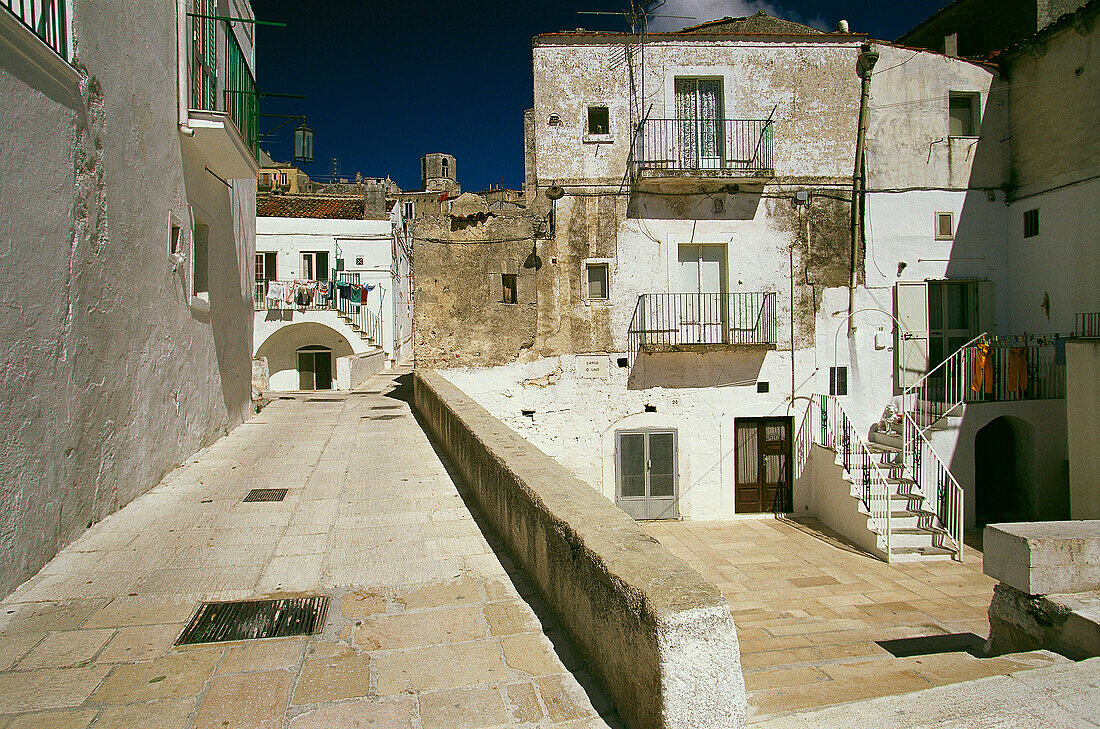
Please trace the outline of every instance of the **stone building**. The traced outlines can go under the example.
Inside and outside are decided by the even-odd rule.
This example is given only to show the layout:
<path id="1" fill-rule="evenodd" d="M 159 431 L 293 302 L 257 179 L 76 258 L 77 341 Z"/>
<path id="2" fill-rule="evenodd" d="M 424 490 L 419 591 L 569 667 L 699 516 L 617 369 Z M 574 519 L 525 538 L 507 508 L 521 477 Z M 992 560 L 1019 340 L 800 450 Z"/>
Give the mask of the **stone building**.
<path id="1" fill-rule="evenodd" d="M 0 594 L 7 594 L 85 530 L 156 484 L 166 472 L 243 420 L 250 413 L 251 272 L 254 245 L 257 154 L 252 11 L 247 0 L 175 0 L 135 9 L 124 2 L 68 3 L 52 0 L 0 8 L 0 104 L 4 119 L 0 175 L 10 181 L 0 199 L 0 239 L 4 250 L 2 339 L 0 410 L 7 427 L 0 459 Z"/>
<path id="2" fill-rule="evenodd" d="M 439 220 L 435 231 L 415 229 L 414 254 L 418 302 L 461 300 L 461 308 L 425 307 L 417 312 L 417 363 L 435 366 L 493 413 L 638 518 L 723 518 L 748 512 L 814 515 L 869 550 L 888 558 L 960 552 L 963 529 L 1001 516 L 1055 518 L 1067 515 L 1064 337 L 1073 331 L 1073 312 L 1095 310 L 1095 286 L 1062 291 L 1066 307 L 1041 322 L 1022 304 L 1035 293 L 1009 252 L 1021 151 L 1013 146 L 1012 90 L 999 66 L 878 42 L 847 32 L 826 33 L 761 14 L 647 36 L 581 31 L 534 38 L 534 109 L 527 114 L 527 208 L 514 229 L 493 232 L 482 222 L 477 244 L 463 215 Z M 1005 469 L 990 445 L 1019 425 L 1010 482 L 989 492 Z M 840 445 L 873 456 L 874 468 L 831 470 Z M 993 374 L 972 390 L 978 361 Z M 902 419 L 880 417 L 891 404 Z"/>
<path id="3" fill-rule="evenodd" d="M 936 51 L 951 56 L 983 58 L 1014 45 L 1038 33 L 1064 15 L 1074 13 L 1083 3 L 1079 0 L 955 0 L 897 39 L 898 44 Z"/>

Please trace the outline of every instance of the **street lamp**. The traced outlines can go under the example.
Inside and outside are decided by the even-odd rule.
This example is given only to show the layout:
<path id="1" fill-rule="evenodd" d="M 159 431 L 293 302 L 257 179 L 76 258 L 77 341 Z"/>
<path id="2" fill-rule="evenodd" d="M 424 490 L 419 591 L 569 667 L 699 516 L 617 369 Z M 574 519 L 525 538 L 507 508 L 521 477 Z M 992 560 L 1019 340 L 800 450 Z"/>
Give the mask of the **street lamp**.
<path id="1" fill-rule="evenodd" d="M 314 160 L 314 131 L 303 123 L 295 129 L 294 136 L 294 161 L 297 163 L 312 163 Z"/>

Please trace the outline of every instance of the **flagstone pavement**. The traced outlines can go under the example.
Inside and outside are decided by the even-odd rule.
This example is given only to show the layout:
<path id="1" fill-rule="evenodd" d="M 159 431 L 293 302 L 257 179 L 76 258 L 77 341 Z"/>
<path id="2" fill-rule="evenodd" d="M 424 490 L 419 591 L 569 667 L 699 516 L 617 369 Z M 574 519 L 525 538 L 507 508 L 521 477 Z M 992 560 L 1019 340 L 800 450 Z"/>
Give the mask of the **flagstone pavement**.
<path id="1" fill-rule="evenodd" d="M 521 575 L 482 532 L 404 400 L 393 397 L 397 372 L 372 378 L 363 392 L 302 394 L 272 401 L 261 413 L 190 460 L 151 491 L 91 529 L 0 604 L 0 729 L 105 727 L 195 729 L 384 727 L 418 729 L 506 726 L 600 728 L 619 726 L 613 711 L 575 657 L 567 639 Z M 172 646 L 201 602 L 302 594 L 327 594 L 331 601 L 322 634 L 180 648 Z M 242 503 L 252 488 L 288 488 L 282 503 Z"/>
<path id="2" fill-rule="evenodd" d="M 488 530 L 483 530 L 408 407 L 406 371 L 375 376 L 360 393 L 300 393 L 273 400 L 261 413 L 191 459 L 146 494 L 86 532 L 0 605 L 0 729 L 46 728 L 297 729 L 359 727 L 426 729 L 520 726 L 600 729 L 622 725 L 556 622 Z M 972 551 L 962 564 L 945 562 L 886 565 L 846 547 L 816 524 L 769 519 L 649 524 L 650 533 L 723 589 L 736 617 L 753 722 L 805 710 L 1065 662 L 1046 651 L 983 660 L 958 649 L 896 658 L 881 641 L 951 634 L 985 638 L 992 581 L 981 574 L 980 555 Z M 310 594 L 331 597 L 323 631 L 313 636 L 176 647 L 175 641 L 202 602 Z M 242 502 L 253 488 L 288 488 L 282 502 Z"/>

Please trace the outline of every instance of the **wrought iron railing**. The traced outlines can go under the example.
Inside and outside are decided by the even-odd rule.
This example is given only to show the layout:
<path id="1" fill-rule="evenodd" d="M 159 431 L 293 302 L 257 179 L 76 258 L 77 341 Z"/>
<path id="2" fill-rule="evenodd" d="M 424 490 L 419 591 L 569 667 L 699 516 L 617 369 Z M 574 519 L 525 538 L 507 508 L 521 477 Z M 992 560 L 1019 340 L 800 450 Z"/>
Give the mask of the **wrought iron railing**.
<path id="1" fill-rule="evenodd" d="M 776 341 L 776 294 L 772 292 L 739 292 L 735 293 L 657 293 L 640 295 L 628 331 L 628 342 L 631 364 L 638 351 L 647 350 L 673 349 L 685 345 L 774 345 Z"/>
<path id="2" fill-rule="evenodd" d="M 188 13 L 188 77 L 190 86 L 188 93 L 190 109 L 227 113 L 254 155 L 258 157 L 258 93 L 254 77 L 232 28 L 232 22 L 214 18 L 214 0 L 194 0 L 194 12 Z M 219 25 L 225 42 L 219 47 L 217 40 Z"/>
<path id="3" fill-rule="evenodd" d="M 61 57 L 68 62 L 69 36 L 69 28 L 66 13 L 66 0 L 0 0 L 0 5 L 6 8 L 10 13 Z"/>
<path id="4" fill-rule="evenodd" d="M 367 290 L 367 301 L 363 301 L 358 272 L 351 275 L 341 273 L 336 280 L 336 306 L 341 315 L 348 321 L 352 328 L 363 333 L 375 346 L 383 346 L 383 326 L 380 314 L 373 312 L 369 307 L 371 291 Z M 380 292 L 374 295 L 380 300 Z"/>
<path id="5" fill-rule="evenodd" d="M 1088 312 L 1086 313 L 1075 313 L 1075 321 L 1074 336 L 1081 338 L 1100 338 L 1100 312 Z"/>
<path id="6" fill-rule="evenodd" d="M 974 344 L 963 349 L 964 402 L 968 403 L 1050 399 L 1061 399 L 1066 397 L 1065 339 L 1059 335 L 1043 336 L 1021 336 L 995 337 L 986 344 Z"/>
<path id="7" fill-rule="evenodd" d="M 938 535 L 934 539 L 934 545 L 951 549 L 954 559 L 961 561 L 963 549 L 964 505 L 964 491 L 945 463 L 936 454 L 926 433 L 926 428 L 915 420 L 912 412 L 905 412 L 903 418 L 904 443 L 903 454 L 903 475 L 911 481 L 915 490 L 911 495 L 922 497 L 929 511 L 937 519 Z"/>
<path id="8" fill-rule="evenodd" d="M 817 433 L 817 443 L 835 452 L 852 483 L 853 496 L 859 498 L 871 519 L 871 524 L 876 534 L 878 546 L 889 563 L 891 552 L 891 507 L 892 487 L 888 476 L 867 443 L 856 429 L 836 396 L 817 394 L 815 404 L 820 414 L 820 426 Z"/>
<path id="9" fill-rule="evenodd" d="M 638 145 L 637 166 L 643 174 L 647 171 L 687 172 L 698 171 L 719 175 L 723 172 L 768 176 L 774 172 L 772 132 L 773 120 L 740 119 L 685 120 L 680 119 L 647 119 L 643 122 Z"/>

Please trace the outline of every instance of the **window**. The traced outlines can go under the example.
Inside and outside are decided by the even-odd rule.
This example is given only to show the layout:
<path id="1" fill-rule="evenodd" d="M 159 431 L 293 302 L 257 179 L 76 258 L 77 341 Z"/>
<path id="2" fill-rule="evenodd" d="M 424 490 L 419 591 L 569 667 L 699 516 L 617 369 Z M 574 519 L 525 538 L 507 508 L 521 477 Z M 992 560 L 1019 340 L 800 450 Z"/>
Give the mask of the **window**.
<path id="1" fill-rule="evenodd" d="M 966 92 L 949 92 L 949 136 L 954 137 L 969 137 L 978 136 L 978 94 Z"/>
<path id="2" fill-rule="evenodd" d="M 66 61 L 69 60 L 68 48 L 69 42 L 69 24 L 66 11 L 67 3 L 63 0 L 41 0 L 31 2 L 8 0 L 1 3 L 26 29 L 30 31 Z"/>
<path id="3" fill-rule="evenodd" d="M 723 167 L 724 141 L 722 130 L 723 108 L 723 85 L 721 79 L 676 78 L 674 84 L 676 112 L 676 165 L 681 169 L 716 169 Z"/>
<path id="4" fill-rule="evenodd" d="M 843 396 L 848 394 L 847 388 L 848 370 L 847 366 L 839 366 L 835 367 L 830 367 L 829 395 Z"/>
<path id="5" fill-rule="evenodd" d="M 329 278 L 328 271 L 328 251 L 316 251 L 302 253 L 302 264 L 301 275 L 303 279 L 314 280 L 325 280 Z"/>
<path id="6" fill-rule="evenodd" d="M 181 253 L 182 241 L 182 225 L 178 218 L 173 214 L 169 212 L 169 223 L 168 252 L 169 256 L 177 256 Z"/>
<path id="7" fill-rule="evenodd" d="M 364 266 L 364 257 L 356 257 L 355 261 L 357 267 L 361 267 Z"/>
<path id="8" fill-rule="evenodd" d="M 192 275 L 192 296 L 202 299 L 209 299 L 208 271 L 208 238 L 209 234 L 208 227 L 204 224 L 196 223 L 193 236 Z"/>
<path id="9" fill-rule="evenodd" d="M 1024 235 L 1025 238 L 1035 237 L 1039 235 L 1039 208 L 1025 211 L 1023 215 Z"/>
<path id="10" fill-rule="evenodd" d="M 597 107 L 588 107 L 588 134 L 601 134 L 605 135 L 610 133 L 609 126 L 609 111 L 607 106 L 599 106 Z"/>
<path id="11" fill-rule="evenodd" d="M 255 255 L 255 278 L 257 282 L 272 280 L 276 279 L 276 252 L 257 252 Z"/>
<path id="12" fill-rule="evenodd" d="M 280 173 L 280 185 L 287 185 L 287 175 L 284 171 L 284 173 Z"/>
<path id="13" fill-rule="evenodd" d="M 414 203 L 411 201 L 406 201 L 403 205 L 403 216 L 406 220 L 410 220 L 414 218 Z"/>
<path id="14" fill-rule="evenodd" d="M 216 49 L 215 0 L 194 0 L 192 7 L 194 15 L 189 16 L 191 35 L 191 43 L 189 65 L 191 90 L 190 99 L 191 109 L 216 109 L 217 83 L 216 61 L 217 57 Z"/>
<path id="15" fill-rule="evenodd" d="M 507 304 L 515 304 L 518 302 L 517 289 L 517 274 L 501 274 L 502 292 L 501 302 Z"/>
<path id="16" fill-rule="evenodd" d="M 587 284 L 587 299 L 608 299 L 608 263 L 585 263 Z"/>
<path id="17" fill-rule="evenodd" d="M 442 158 L 441 163 L 442 161 L 442 176 L 447 178 L 448 174 L 448 161 L 446 158 Z"/>
<path id="18" fill-rule="evenodd" d="M 938 212 L 936 215 L 936 240 L 950 240 L 954 238 L 953 212 Z"/>

